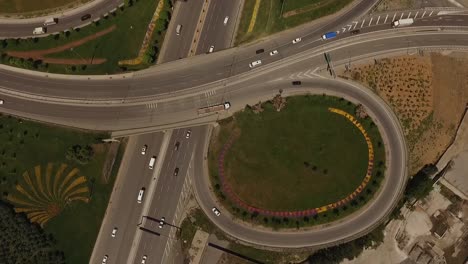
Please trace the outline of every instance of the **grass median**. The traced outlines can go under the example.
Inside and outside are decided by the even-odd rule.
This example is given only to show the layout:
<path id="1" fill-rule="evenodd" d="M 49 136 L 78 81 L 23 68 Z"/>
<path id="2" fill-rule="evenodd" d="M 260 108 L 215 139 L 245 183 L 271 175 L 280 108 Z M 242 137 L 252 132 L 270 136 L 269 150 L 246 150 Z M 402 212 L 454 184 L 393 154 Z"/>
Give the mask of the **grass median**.
<path id="1" fill-rule="evenodd" d="M 100 141 L 107 137 L 107 133 L 94 133 L 46 125 L 24 120 L 9 116 L 0 116 L 0 138 L 3 143 L 0 151 L 0 190 L 2 194 L 1 199 L 14 205 L 17 210 L 23 210 L 28 216 L 31 221 L 42 224 L 45 232 L 53 236 L 57 242 L 56 249 L 64 252 L 67 263 L 79 264 L 88 262 L 109 200 L 115 177 L 121 153 L 117 155 L 113 171 L 103 172 L 104 164 L 109 157 L 109 145 Z M 77 145 L 84 147 L 89 146 L 92 151 L 87 160 L 80 159 L 70 156 L 70 148 Z M 34 215 L 43 215 L 49 221 L 43 222 Z M 109 174 L 105 180 L 103 174 Z"/>
<path id="2" fill-rule="evenodd" d="M 91 22 L 91 24 L 78 30 L 74 30 L 43 38 L 35 38 L 23 40 L 11 39 L 2 42 L 0 49 L 2 56 L 0 62 L 14 66 L 49 72 L 72 74 L 111 74 L 133 69 L 132 67 L 119 66 L 118 61 L 135 58 L 138 54 L 149 24 L 159 1 L 141 0 L 126 3 L 125 7 L 121 8 L 96 22 Z M 165 2 L 164 6 L 157 21 L 144 62 L 135 69 L 141 69 L 149 66 L 155 62 L 171 15 L 170 0 L 159 0 Z M 80 45 L 46 55 L 45 58 L 62 59 L 69 59 L 77 61 L 85 60 L 89 63 L 63 64 L 45 63 L 46 59 L 20 59 L 8 56 L 8 52 L 27 51 L 33 56 L 35 52 L 55 48 L 59 48 L 74 42 L 81 42 Z M 94 39 L 84 41 L 86 38 L 104 31 L 110 31 Z M 94 64 L 101 59 L 105 61 L 100 64 Z"/>
<path id="3" fill-rule="evenodd" d="M 211 179 L 218 196 L 235 215 L 248 220 L 250 213 L 236 202 L 225 192 L 220 178 L 219 159 L 222 149 L 229 140 L 234 137 L 232 145 L 224 154 L 224 172 L 225 182 L 239 199 L 250 206 L 271 211 L 298 211 L 321 207 L 338 201 L 348 196 L 362 183 L 367 171 L 368 161 L 368 146 L 362 134 L 354 124 L 342 116 L 328 111 L 329 107 L 337 108 L 354 115 L 356 106 L 340 98 L 324 96 L 287 97 L 286 107 L 278 113 L 271 103 L 264 104 L 262 113 L 258 113 L 248 110 L 238 113 L 231 119 L 223 121 L 218 134 L 212 140 L 209 154 Z M 371 138 L 374 149 L 374 168 L 371 182 L 367 185 L 366 190 L 348 204 L 325 213 L 320 213 L 320 217 L 299 219 L 265 218 L 252 214 L 250 218 L 268 225 L 284 225 L 290 227 L 324 223 L 352 213 L 367 201 L 377 191 L 382 178 L 385 165 L 385 152 L 378 129 L 369 118 L 357 118 Z"/>
<path id="4" fill-rule="evenodd" d="M 337 12 L 352 2 L 352 0 L 333 0 L 329 1 L 323 0 L 283 0 L 279 1 L 273 0 L 254 0 L 245 2 L 236 38 L 236 43 L 238 44 L 252 41 L 289 28 L 295 27 L 302 24 Z M 260 5 L 257 12 L 255 12 L 255 5 L 256 1 L 260 1 Z M 249 27 L 252 29 L 249 33 Z"/>

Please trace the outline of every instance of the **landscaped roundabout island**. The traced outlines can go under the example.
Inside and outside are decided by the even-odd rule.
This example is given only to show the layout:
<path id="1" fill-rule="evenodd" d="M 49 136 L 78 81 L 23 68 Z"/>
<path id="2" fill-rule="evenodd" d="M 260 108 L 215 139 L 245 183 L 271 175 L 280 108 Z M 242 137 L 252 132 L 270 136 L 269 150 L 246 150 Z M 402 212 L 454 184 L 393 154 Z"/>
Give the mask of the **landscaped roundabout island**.
<path id="1" fill-rule="evenodd" d="M 220 122 L 220 126 L 214 132 L 209 151 L 209 164 L 211 181 L 217 196 L 226 209 L 243 220 L 277 228 L 284 227 L 299 227 L 329 222 L 350 214 L 365 205 L 379 189 L 380 183 L 383 179 L 385 167 L 385 150 L 378 128 L 366 113 L 364 108 L 340 98 L 323 95 L 310 95 L 284 98 L 278 96 L 269 102 L 249 107 L 230 118 Z"/>

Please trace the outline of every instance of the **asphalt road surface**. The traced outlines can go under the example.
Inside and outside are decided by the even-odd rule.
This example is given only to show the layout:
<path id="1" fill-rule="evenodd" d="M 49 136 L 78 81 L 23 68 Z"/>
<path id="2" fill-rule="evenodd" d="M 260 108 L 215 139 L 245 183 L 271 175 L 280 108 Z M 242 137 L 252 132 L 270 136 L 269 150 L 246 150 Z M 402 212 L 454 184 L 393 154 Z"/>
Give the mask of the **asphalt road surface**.
<path id="1" fill-rule="evenodd" d="M 215 204 L 216 198 L 211 190 L 206 163 L 207 147 L 195 155 L 195 173 L 197 177 L 194 181 L 197 198 L 201 206 L 211 220 L 226 233 L 244 241 L 255 244 L 283 248 L 298 248 L 312 246 L 322 247 L 344 242 L 351 240 L 370 231 L 386 217 L 391 211 L 403 189 L 407 179 L 407 153 L 403 134 L 397 118 L 383 100 L 367 88 L 348 84 L 344 82 L 318 78 L 313 80 L 303 81 L 301 88 L 288 88 L 283 91 L 287 95 L 311 93 L 316 94 L 326 93 L 331 95 L 340 96 L 365 106 L 366 110 L 376 123 L 382 132 L 387 152 L 387 175 L 380 191 L 366 209 L 350 216 L 337 223 L 317 229 L 298 232 L 292 231 L 288 232 L 254 229 L 237 221 L 225 210 L 219 204 Z M 221 210 L 221 216 L 217 217 L 210 210 L 215 206 Z"/>
<path id="2" fill-rule="evenodd" d="M 216 82 L 169 94 L 152 96 L 148 94 L 144 99 L 132 101 L 128 98 L 125 102 L 95 104 L 54 104 L 44 103 L 51 98 L 41 98 L 37 101 L 22 97 L 3 96 L 5 103 L 1 107 L 2 112 L 13 114 L 43 121 L 91 129 L 116 131 L 137 128 L 148 128 L 154 126 L 159 126 L 164 129 L 193 124 L 202 124 L 218 119 L 217 115 L 199 116 L 195 113 L 197 108 L 225 100 L 231 102 L 233 111 L 241 109 L 248 103 L 255 103 L 258 99 L 273 96 L 278 89 L 291 86 L 285 80 L 292 78 L 308 79 L 315 76 L 308 76 L 297 77 L 297 72 L 312 71 L 326 65 L 322 51 L 329 51 L 335 64 L 353 62 L 355 58 L 365 57 L 372 58 L 376 54 L 369 53 L 369 49 L 376 53 L 384 53 L 391 50 L 410 51 L 414 48 L 449 47 L 465 46 L 468 40 L 468 35 L 463 32 L 437 31 L 409 31 L 404 34 L 394 31 L 361 35 L 345 41 L 331 43 L 332 45 L 318 49 L 307 50 L 279 61 L 239 75 L 231 77 L 229 83 Z M 245 102 L 239 97 L 244 95 L 250 95 Z"/>
<path id="3" fill-rule="evenodd" d="M 6 96 L 2 111 L 41 120 L 79 126 L 91 126 L 95 128 L 116 130 L 154 125 L 169 126 L 191 125 L 202 122 L 213 121 L 223 116 L 215 115 L 199 118 L 196 114 L 195 108 L 214 102 L 231 101 L 234 111 L 241 109 L 248 103 L 253 103 L 272 96 L 281 88 L 288 94 L 292 89 L 290 85 L 292 78 L 298 78 L 296 73 L 308 70 L 312 71 L 324 66 L 323 51 L 331 52 L 332 59 L 338 63 L 363 56 L 372 56 L 369 51 L 386 53 L 390 50 L 409 50 L 414 47 L 465 47 L 468 37 L 465 32 L 430 31 L 426 28 L 410 28 L 399 30 L 389 30 L 382 25 L 373 27 L 370 31 L 377 31 L 344 39 L 344 34 L 335 40 L 326 42 L 319 41 L 319 35 L 310 33 L 298 35 L 300 30 L 296 30 L 275 36 L 272 40 L 256 44 L 266 47 L 279 48 L 281 56 L 269 58 L 268 54 L 254 55 L 256 45 L 232 49 L 169 63 L 125 77 L 100 77 L 89 80 L 85 77 L 81 80 L 59 79 L 55 74 L 48 77 L 34 77 L 2 70 L 0 86 L 4 89 L 24 91 L 38 95 L 46 94 L 49 98 L 38 98 L 36 102 L 22 94 L 20 98 Z M 346 97 L 358 99 L 369 108 L 385 131 L 391 150 L 388 182 L 374 204 L 354 218 L 350 218 L 342 224 L 335 225 L 319 230 L 315 233 L 299 234 L 283 234 L 266 233 L 260 238 L 255 238 L 256 230 L 233 233 L 236 237 L 265 244 L 295 247 L 307 245 L 321 245 L 347 239 L 375 224 L 387 211 L 381 208 L 391 208 L 396 195 L 402 188 L 401 183 L 406 180 L 406 174 L 397 170 L 405 168 L 406 159 L 403 140 L 398 126 L 385 108 L 384 104 L 370 94 L 362 94 L 366 89 L 347 85 L 326 79 L 311 77 L 301 77 L 305 87 L 314 90 L 324 89 L 329 93 L 337 93 L 344 92 Z M 94 99 L 85 105 L 51 104 L 44 102 L 52 96 Z M 421 21 L 419 25 L 464 25 L 463 21 L 445 19 L 441 16 L 437 21 Z M 241 228 L 228 220 L 224 214 L 216 222 L 227 232 Z M 247 64 L 254 58 L 261 58 L 265 60 L 264 65 L 254 70 L 249 70 Z M 114 98 L 118 100 L 125 98 L 123 102 L 109 102 L 98 105 L 90 106 L 98 98 L 105 99 Z M 293 34 L 297 36 L 304 36 L 299 45 L 289 43 Z M 213 205 L 206 198 L 200 197 L 204 209 L 208 209 Z M 196 183 L 202 173 L 198 168 Z M 201 164 L 198 159 L 194 164 Z M 230 76 L 228 80 L 222 79 Z"/>
<path id="4" fill-rule="evenodd" d="M 21 20 L 16 19 L 12 20 L 4 19 L 0 19 L 0 39 L 5 38 L 27 37 L 32 36 L 33 29 L 37 27 L 42 27 L 45 20 L 50 17 L 54 17 L 59 19 L 59 21 L 56 25 L 47 26 L 47 34 L 73 29 L 75 27 L 83 25 L 95 19 L 100 17 L 111 10 L 115 8 L 123 2 L 123 0 L 104 0 L 102 1 L 93 1 L 81 7 L 56 14 L 52 14 L 42 18 L 23 19 Z M 90 14 L 91 18 L 82 22 L 81 17 L 85 14 Z"/>
<path id="5" fill-rule="evenodd" d="M 133 248 L 127 261 L 134 262 L 142 261 L 143 255 L 147 257 L 149 263 L 179 263 L 183 261 L 179 243 L 176 239 L 177 224 L 180 222 L 191 184 L 190 177 L 187 177 L 189 165 L 192 160 L 193 149 L 201 141 L 197 140 L 205 134 L 205 129 L 192 127 L 182 130 L 174 130 L 172 139 L 167 150 L 165 164 L 158 183 L 148 216 L 144 217 L 139 236 L 135 236 Z M 192 1 L 192 6 L 183 1 L 176 4 L 175 15 L 169 27 L 174 30 L 169 30 L 168 39 L 174 38 L 175 44 L 171 40 L 166 42 L 161 54 L 163 59 L 159 61 L 171 61 L 187 56 L 194 36 L 193 32 L 187 30 L 195 31 L 195 27 L 187 29 L 186 25 L 194 24 L 198 22 L 199 15 L 204 1 Z M 230 41 L 233 31 L 228 31 L 224 27 L 219 30 L 202 30 L 199 36 L 198 45 L 202 45 L 213 38 L 214 34 Z M 208 23 L 214 23 L 213 15 L 221 12 L 229 14 L 227 8 L 231 8 L 231 5 L 215 5 L 220 1 L 214 0 L 206 10 L 208 19 L 204 21 L 205 28 Z M 175 25 L 183 25 L 180 35 L 175 34 Z M 188 140 L 185 133 L 190 130 L 192 135 Z M 222 48 L 227 48 L 230 43 L 218 45 Z M 200 7 L 200 11 L 194 12 L 194 6 Z M 231 21 L 232 26 L 237 22 L 234 17 Z M 163 216 L 165 225 L 160 226 Z M 156 105 L 148 105 L 150 109 Z"/>
<path id="6" fill-rule="evenodd" d="M 158 63 L 163 63 L 184 58 L 188 56 L 203 6 L 204 0 L 190 0 L 186 1 L 176 1 L 174 8 L 173 18 L 170 23 L 167 31 L 161 52 L 158 59 Z M 179 34 L 176 33 L 176 29 L 178 25 L 181 25 L 181 29 Z"/>
<path id="7" fill-rule="evenodd" d="M 197 48 L 196 54 L 208 53 L 211 47 L 213 47 L 213 52 L 229 48 L 233 42 L 234 38 L 234 33 L 237 21 L 240 17 L 241 10 L 240 9 L 242 0 L 232 0 L 228 1 L 222 0 L 211 0 L 208 11 L 201 33 L 200 39 Z M 225 24 L 225 20 L 227 20 Z"/>
<path id="8" fill-rule="evenodd" d="M 93 252 L 90 263 L 100 263 L 104 255 L 109 255 L 109 261 L 117 264 L 116 260 L 127 258 L 138 225 L 141 221 L 142 204 L 137 203 L 137 197 L 139 192 L 143 187 L 147 189 L 153 177 L 154 171 L 148 168 L 149 161 L 152 156 L 158 156 L 163 139 L 163 132 L 130 137 L 127 146 L 126 152 L 123 158 L 110 200 Z M 144 145 L 148 146 L 145 155 L 140 154 Z M 117 233 L 115 237 L 111 236 L 112 230 L 117 227 Z"/>
<path id="9" fill-rule="evenodd" d="M 173 92 L 183 90 L 187 92 L 194 88 L 207 87 L 214 84 L 218 87 L 224 84 L 228 85 L 249 75 L 257 74 L 267 68 L 275 67 L 293 59 L 300 59 L 303 63 L 303 54 L 320 51 L 320 53 L 336 50 L 348 50 L 351 45 L 358 46 L 363 49 L 359 55 L 366 53 L 370 50 L 387 50 L 396 47 L 387 44 L 395 39 L 399 42 L 405 42 L 406 47 L 427 46 L 421 37 L 408 36 L 413 32 L 428 33 L 424 27 L 431 25 L 445 27 L 455 25 L 453 16 L 439 16 L 428 22 L 418 21 L 416 25 L 420 24 L 421 28 L 413 27 L 403 28 L 399 30 L 389 29 L 387 25 L 382 25 L 363 30 L 361 34 L 354 36 L 343 34 L 335 40 L 327 41 L 322 41 L 318 35 L 303 38 L 299 44 L 291 44 L 292 37 L 286 34 L 276 36 L 276 42 L 284 44 L 270 47 L 267 41 L 261 43 L 266 52 L 255 55 L 256 45 L 229 49 L 211 54 L 205 54 L 159 65 L 143 71 L 122 75 L 91 77 L 93 76 L 79 76 L 73 77 L 43 73 L 34 73 L 34 77 L 23 72 L 14 72 L 4 67 L 0 70 L 0 92 L 4 94 L 11 90 L 29 94 L 46 95 L 42 100 L 52 100 L 56 98 L 73 98 L 87 100 L 91 103 L 96 101 L 113 99 L 120 103 L 124 99 L 126 103 L 131 100 L 140 101 L 173 96 Z M 456 35 L 447 36 L 454 31 L 445 30 L 439 31 L 434 27 L 436 32 L 432 32 L 443 45 L 451 45 L 461 44 Z M 370 32 L 377 32 L 381 38 L 392 38 L 381 43 L 376 47 L 363 45 L 361 41 L 369 41 L 374 35 Z M 262 59 L 263 64 L 252 71 L 248 65 L 251 61 Z M 273 49 L 279 50 L 279 55 L 269 56 L 268 51 Z M 461 27 L 467 21 L 457 22 Z M 353 56 L 350 50 L 349 59 Z M 442 36 L 448 40 L 439 39 Z"/>
<path id="10" fill-rule="evenodd" d="M 182 263 L 182 257 L 174 248 L 179 241 L 176 238 L 176 232 L 180 227 L 178 226 L 185 208 L 185 203 L 189 193 L 189 189 L 192 184 L 192 177 L 188 176 L 189 170 L 193 170 L 193 161 L 195 149 L 199 149 L 199 145 L 204 143 L 204 136 L 206 133 L 206 126 L 187 129 L 177 129 L 173 131 L 170 141 L 166 156 L 155 191 L 154 199 L 151 202 L 149 213 L 141 226 L 148 230 L 140 231 L 142 233 L 135 259 L 133 262 L 138 263 L 144 254 L 148 256 L 149 263 Z M 160 222 L 163 217 L 165 218 L 163 228 L 159 228 Z M 192 135 L 187 140 L 186 133 L 189 129 Z M 179 143 L 178 149 L 175 145 Z"/>

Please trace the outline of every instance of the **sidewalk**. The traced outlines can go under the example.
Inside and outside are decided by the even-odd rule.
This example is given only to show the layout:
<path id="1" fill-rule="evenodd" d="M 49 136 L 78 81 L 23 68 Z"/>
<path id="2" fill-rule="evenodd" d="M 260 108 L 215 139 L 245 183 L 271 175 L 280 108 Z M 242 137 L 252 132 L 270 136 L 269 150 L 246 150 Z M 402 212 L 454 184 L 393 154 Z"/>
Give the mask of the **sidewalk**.
<path id="1" fill-rule="evenodd" d="M 5 24 L 25 24 L 43 22 L 50 17 L 56 17 L 61 18 L 83 13 L 94 8 L 99 5 L 108 6 L 108 10 L 101 10 L 101 13 L 105 13 L 112 9 L 116 7 L 121 3 L 123 3 L 123 0 L 93 0 L 85 4 L 73 7 L 69 9 L 63 10 L 53 13 L 32 18 L 21 18 L 17 17 L 9 18 L 5 16 L 6 14 L 0 15 L 0 25 Z"/>

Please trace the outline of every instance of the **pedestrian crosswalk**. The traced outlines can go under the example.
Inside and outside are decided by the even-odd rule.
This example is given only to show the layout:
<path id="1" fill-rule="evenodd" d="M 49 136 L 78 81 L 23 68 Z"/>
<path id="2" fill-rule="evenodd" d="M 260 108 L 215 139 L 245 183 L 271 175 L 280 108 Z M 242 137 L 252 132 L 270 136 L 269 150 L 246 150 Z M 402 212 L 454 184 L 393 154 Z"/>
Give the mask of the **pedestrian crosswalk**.
<path id="1" fill-rule="evenodd" d="M 407 18 L 420 19 L 424 18 L 438 15 L 440 11 L 434 10 L 414 10 L 412 11 L 394 12 L 378 14 L 374 14 L 370 16 L 366 17 L 361 20 L 357 21 L 353 21 L 350 23 L 342 27 L 341 29 L 337 30 L 337 33 L 344 33 L 350 31 L 367 27 L 375 26 L 379 25 L 388 24 L 396 20 Z"/>
<path id="2" fill-rule="evenodd" d="M 214 95 L 216 94 L 216 90 L 209 90 L 211 91 L 206 91 L 205 93 L 205 97 L 215 96 Z"/>
<path id="3" fill-rule="evenodd" d="M 150 104 L 146 104 L 146 108 L 149 109 L 156 109 L 157 107 L 157 103 L 148 103 Z"/>

